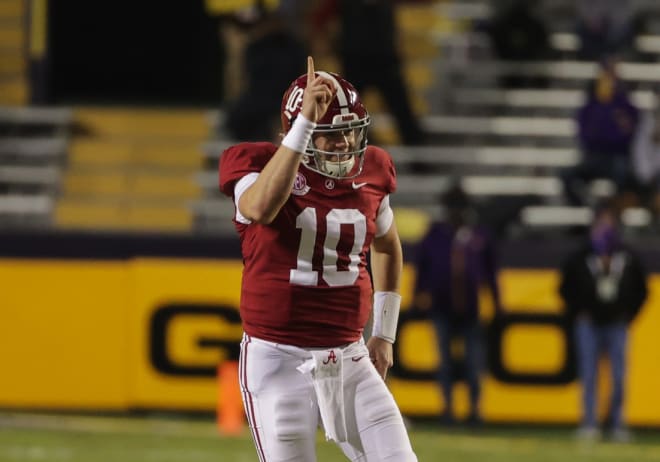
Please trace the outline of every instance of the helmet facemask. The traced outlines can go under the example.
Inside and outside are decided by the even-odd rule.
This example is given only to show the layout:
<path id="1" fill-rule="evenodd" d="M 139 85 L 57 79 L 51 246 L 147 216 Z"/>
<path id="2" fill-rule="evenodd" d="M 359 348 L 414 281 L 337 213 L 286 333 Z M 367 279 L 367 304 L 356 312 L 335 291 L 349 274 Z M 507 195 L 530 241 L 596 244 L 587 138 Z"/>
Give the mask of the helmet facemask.
<path id="1" fill-rule="evenodd" d="M 357 177 L 362 171 L 367 143 L 367 129 L 371 120 L 368 115 L 361 119 L 354 113 L 335 115 L 331 124 L 318 124 L 311 139 L 303 159 L 303 163 L 307 168 L 325 176 L 336 179 L 349 179 Z M 334 143 L 347 144 L 346 150 L 324 150 L 316 145 L 319 138 L 326 138 L 326 146 Z"/>

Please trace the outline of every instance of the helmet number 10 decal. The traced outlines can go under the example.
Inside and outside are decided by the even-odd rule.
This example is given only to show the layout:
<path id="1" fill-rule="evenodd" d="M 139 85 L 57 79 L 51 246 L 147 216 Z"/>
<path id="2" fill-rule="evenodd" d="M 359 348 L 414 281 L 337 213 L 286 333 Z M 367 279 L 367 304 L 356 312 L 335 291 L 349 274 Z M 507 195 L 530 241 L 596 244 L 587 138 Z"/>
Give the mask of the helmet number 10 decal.
<path id="1" fill-rule="evenodd" d="M 359 274 L 360 253 L 365 241 L 367 228 L 365 216 L 358 209 L 332 209 L 325 217 L 325 234 L 322 247 L 316 245 L 318 228 L 316 208 L 307 207 L 296 217 L 296 227 L 301 230 L 301 236 L 297 258 L 297 267 L 290 270 L 290 283 L 301 285 L 319 285 L 319 273 L 323 281 L 330 286 L 345 286 L 354 284 Z M 349 249 L 350 250 L 346 256 L 348 260 L 347 264 L 341 264 L 339 249 Z M 342 225 L 352 225 L 354 231 L 352 235 L 346 232 L 342 233 Z"/>
<path id="2" fill-rule="evenodd" d="M 304 90 L 299 87 L 295 87 L 291 92 L 288 98 L 286 103 L 285 110 L 290 113 L 294 113 L 301 104 L 302 103 L 303 95 Z"/>

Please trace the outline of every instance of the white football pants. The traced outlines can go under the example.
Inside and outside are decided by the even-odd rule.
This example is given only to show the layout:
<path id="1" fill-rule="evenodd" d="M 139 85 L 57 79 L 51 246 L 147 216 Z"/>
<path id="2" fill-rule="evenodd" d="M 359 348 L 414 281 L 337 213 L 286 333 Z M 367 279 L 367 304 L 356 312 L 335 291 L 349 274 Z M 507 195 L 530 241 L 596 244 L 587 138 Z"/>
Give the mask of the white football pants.
<path id="1" fill-rule="evenodd" d="M 311 352 L 306 349 L 269 342 L 244 335 L 241 347 L 239 367 L 240 381 L 245 410 L 260 462 L 288 461 L 316 462 L 316 436 L 320 421 L 318 401 L 311 376 L 296 369 L 312 358 Z M 353 462 L 416 462 L 417 458 L 412 449 L 402 417 L 391 393 L 371 362 L 364 340 L 335 350 L 343 350 L 343 391 L 346 427 L 348 440 L 339 444 L 345 455 Z"/>

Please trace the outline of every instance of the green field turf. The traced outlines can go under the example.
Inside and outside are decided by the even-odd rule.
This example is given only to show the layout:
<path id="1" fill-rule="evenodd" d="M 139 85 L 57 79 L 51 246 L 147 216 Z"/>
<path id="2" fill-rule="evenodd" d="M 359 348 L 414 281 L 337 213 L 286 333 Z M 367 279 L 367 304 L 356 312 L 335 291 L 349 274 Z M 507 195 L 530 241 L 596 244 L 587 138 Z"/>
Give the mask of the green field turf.
<path id="1" fill-rule="evenodd" d="M 237 462 L 258 460 L 247 432 L 240 437 L 222 437 L 211 419 L 196 419 L 140 417 L 103 417 L 0 412 L 0 462 L 58 461 L 73 462 Z M 636 431 L 634 443 L 624 444 L 602 442 L 589 444 L 575 440 L 571 429 L 508 428 L 486 427 L 476 431 L 444 428 L 418 424 L 411 429 L 410 434 L 420 462 L 442 461 L 453 462 L 541 462 L 590 461 L 633 462 L 660 461 L 660 432 Z M 319 433 L 319 462 L 342 461 L 346 459 L 333 444 L 325 442 Z"/>

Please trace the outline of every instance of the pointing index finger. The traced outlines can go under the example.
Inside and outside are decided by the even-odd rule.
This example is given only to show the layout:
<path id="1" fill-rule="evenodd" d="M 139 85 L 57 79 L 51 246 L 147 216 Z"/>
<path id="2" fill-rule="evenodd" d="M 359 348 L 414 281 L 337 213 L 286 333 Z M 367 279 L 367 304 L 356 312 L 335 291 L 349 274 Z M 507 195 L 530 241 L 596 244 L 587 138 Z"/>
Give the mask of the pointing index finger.
<path id="1" fill-rule="evenodd" d="M 312 57 L 308 55 L 307 62 L 307 79 L 308 85 L 315 77 L 314 62 Z"/>

